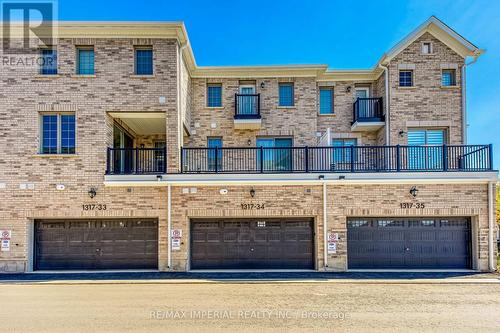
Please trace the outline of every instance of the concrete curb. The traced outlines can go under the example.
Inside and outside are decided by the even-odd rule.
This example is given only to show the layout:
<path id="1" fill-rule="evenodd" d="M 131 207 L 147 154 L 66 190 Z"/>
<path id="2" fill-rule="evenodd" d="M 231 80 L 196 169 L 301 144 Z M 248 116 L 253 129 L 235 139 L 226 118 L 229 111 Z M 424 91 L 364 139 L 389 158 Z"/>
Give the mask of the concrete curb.
<path id="1" fill-rule="evenodd" d="M 500 279 L 491 279 L 489 278 L 475 279 L 467 279 L 367 279 L 363 280 L 343 279 L 326 279 L 322 280 L 312 279 L 260 279 L 256 280 L 242 279 L 180 279 L 144 280 L 56 280 L 52 281 L 30 280 L 20 280 L 0 281 L 0 286 L 7 285 L 109 285 L 150 284 L 154 285 L 161 284 L 375 284 L 398 285 L 425 284 L 434 285 L 481 284 L 487 285 L 496 284 L 500 284 Z"/>

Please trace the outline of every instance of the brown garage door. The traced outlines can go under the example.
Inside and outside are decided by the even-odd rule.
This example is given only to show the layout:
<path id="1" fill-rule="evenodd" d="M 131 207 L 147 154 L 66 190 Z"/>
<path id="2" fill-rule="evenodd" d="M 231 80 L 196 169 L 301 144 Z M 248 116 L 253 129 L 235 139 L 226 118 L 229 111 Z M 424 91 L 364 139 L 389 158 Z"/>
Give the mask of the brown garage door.
<path id="1" fill-rule="evenodd" d="M 63 269 L 156 269 L 158 260 L 158 221 L 153 219 L 115 219 L 99 220 L 41 220 L 35 222 L 35 269 L 40 270 Z"/>
<path id="2" fill-rule="evenodd" d="M 469 218 L 444 217 L 406 218 L 351 218 L 347 221 L 348 231 L 348 268 L 371 269 L 466 269 L 471 267 L 471 227 Z"/>
<path id="3" fill-rule="evenodd" d="M 313 223 L 312 219 L 220 219 L 200 220 L 191 220 L 191 269 L 314 269 L 314 242 Z"/>

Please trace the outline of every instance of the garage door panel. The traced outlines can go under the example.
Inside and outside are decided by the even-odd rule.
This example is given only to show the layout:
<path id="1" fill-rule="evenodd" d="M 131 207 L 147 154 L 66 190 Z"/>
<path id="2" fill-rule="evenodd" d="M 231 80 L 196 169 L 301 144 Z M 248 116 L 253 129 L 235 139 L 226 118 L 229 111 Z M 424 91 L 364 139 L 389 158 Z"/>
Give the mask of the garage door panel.
<path id="1" fill-rule="evenodd" d="M 470 268 L 470 218 L 411 218 L 407 219 L 401 218 L 390 219 L 386 218 L 352 218 L 347 221 L 348 233 L 348 268 Z"/>
<path id="2" fill-rule="evenodd" d="M 221 219 L 217 221 L 211 220 L 192 220 L 191 225 L 192 234 L 191 251 L 191 269 L 242 269 L 289 268 L 313 268 L 313 239 L 312 222 L 308 219 L 297 220 L 291 219 Z M 215 229 L 224 236 L 222 241 L 211 242 L 196 233 L 202 233 L 206 235 Z M 212 225 L 211 229 L 205 226 Z"/>
<path id="3" fill-rule="evenodd" d="M 35 221 L 36 240 L 35 245 L 35 269 L 124 269 L 147 268 L 157 268 L 158 244 L 158 224 L 156 220 L 146 220 L 117 219 L 113 220 L 69 220 Z"/>

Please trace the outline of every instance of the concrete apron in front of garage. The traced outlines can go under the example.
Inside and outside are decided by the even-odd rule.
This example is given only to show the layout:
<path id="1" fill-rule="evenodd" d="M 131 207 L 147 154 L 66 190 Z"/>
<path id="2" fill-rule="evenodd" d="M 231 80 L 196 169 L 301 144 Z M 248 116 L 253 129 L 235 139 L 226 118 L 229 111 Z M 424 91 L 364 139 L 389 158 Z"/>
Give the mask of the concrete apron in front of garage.
<path id="1" fill-rule="evenodd" d="M 472 271 L 406 271 L 402 272 L 390 271 L 362 271 L 340 272 L 294 271 L 201 271 L 179 272 L 139 271 L 112 271 L 86 272 L 80 271 L 44 272 L 13 274 L 0 274 L 0 284 L 18 283 L 24 284 L 141 284 L 170 283 L 174 284 L 205 283 L 399 283 L 451 284 L 462 283 L 496 283 L 500 284 L 500 273 L 483 273 Z"/>

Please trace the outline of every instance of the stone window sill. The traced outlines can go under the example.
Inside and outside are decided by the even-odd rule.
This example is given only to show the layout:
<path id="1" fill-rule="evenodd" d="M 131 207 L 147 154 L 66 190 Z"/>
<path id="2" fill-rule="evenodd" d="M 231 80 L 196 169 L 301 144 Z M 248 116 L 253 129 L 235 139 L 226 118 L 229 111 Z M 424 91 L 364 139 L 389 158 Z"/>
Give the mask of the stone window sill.
<path id="1" fill-rule="evenodd" d="M 322 114 L 318 113 L 318 116 L 321 117 L 336 117 L 336 114 L 334 113 L 326 114 Z"/>
<path id="2" fill-rule="evenodd" d="M 96 78 L 96 75 L 94 74 L 74 74 L 70 76 L 73 78 Z"/>
<path id="3" fill-rule="evenodd" d="M 294 110 L 292 109 L 297 109 L 297 106 L 278 106 L 275 108 L 280 109 L 290 109 Z"/>
<path id="4" fill-rule="evenodd" d="M 211 107 L 206 106 L 205 109 L 210 110 L 223 110 L 224 108 L 223 106 Z"/>
<path id="5" fill-rule="evenodd" d="M 460 86 L 442 86 L 439 88 L 446 90 L 453 90 L 460 89 Z"/>
<path id="6" fill-rule="evenodd" d="M 129 76 L 131 77 L 129 78 L 134 79 L 150 79 L 155 78 L 155 77 L 154 73 L 153 75 L 138 75 L 134 74 Z"/>
<path id="7" fill-rule="evenodd" d="M 38 74 L 34 76 L 36 77 L 34 78 L 45 79 L 54 79 L 59 78 L 62 76 L 59 74 Z"/>
<path id="8" fill-rule="evenodd" d="M 417 88 L 416 86 L 398 86 L 398 89 L 405 90 L 413 90 Z"/>
<path id="9" fill-rule="evenodd" d="M 79 156 L 76 154 L 44 154 L 40 153 L 38 154 L 34 154 L 33 157 L 46 158 L 71 158 Z"/>

